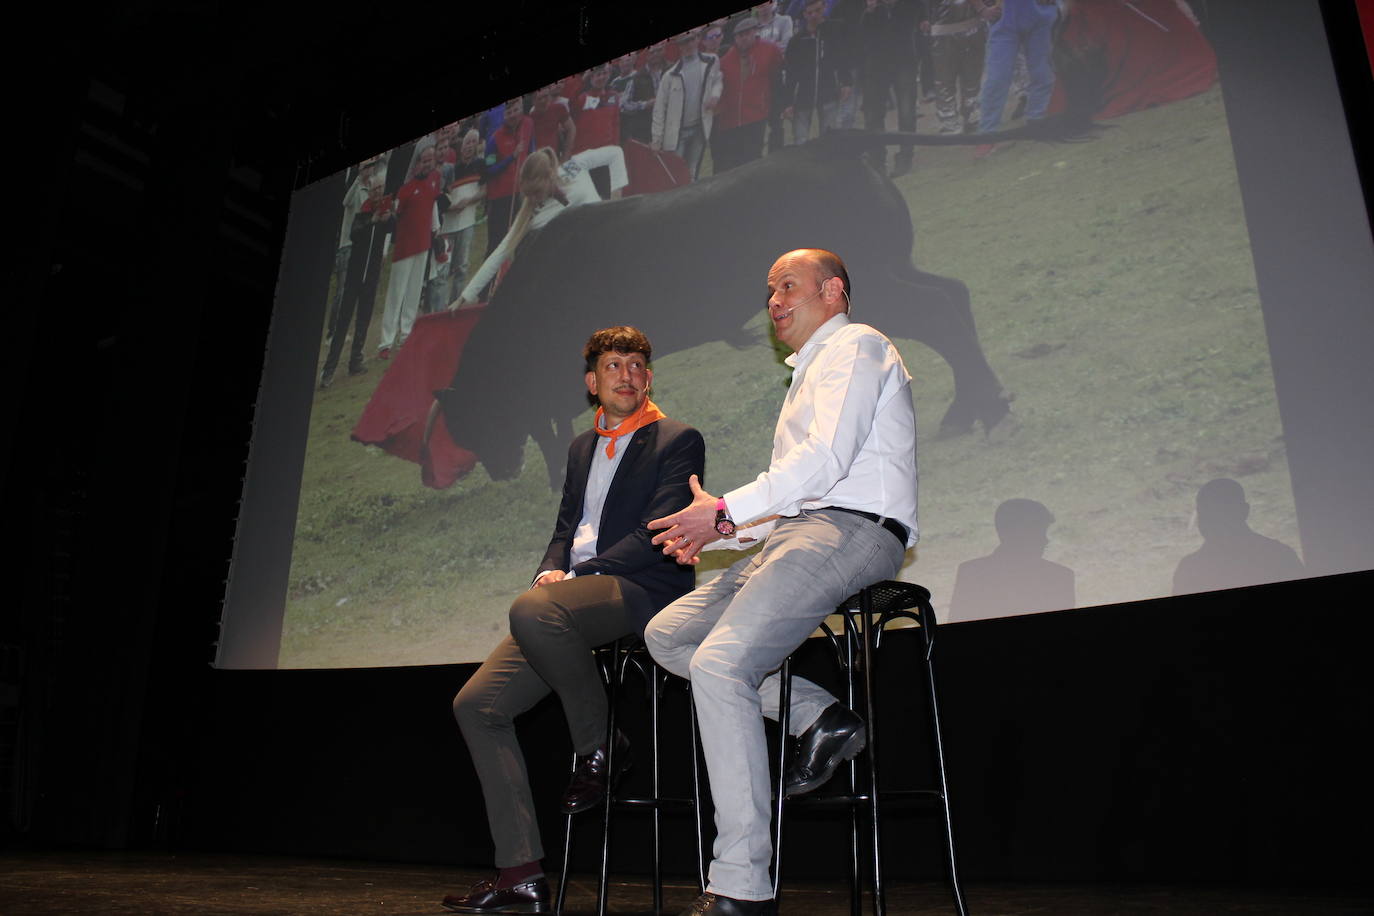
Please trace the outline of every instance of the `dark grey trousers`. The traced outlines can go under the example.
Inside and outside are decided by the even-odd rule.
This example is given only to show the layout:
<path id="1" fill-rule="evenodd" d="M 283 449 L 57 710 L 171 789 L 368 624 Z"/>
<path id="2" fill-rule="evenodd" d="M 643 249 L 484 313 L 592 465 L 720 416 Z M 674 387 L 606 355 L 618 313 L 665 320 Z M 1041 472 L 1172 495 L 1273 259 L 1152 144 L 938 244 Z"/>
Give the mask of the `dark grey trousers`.
<path id="1" fill-rule="evenodd" d="M 607 696 L 592 655 L 592 649 L 634 632 L 621 591 L 620 578 L 613 576 L 584 576 L 525 591 L 511 604 L 510 635 L 502 641 L 457 694 L 452 707 L 469 749 L 484 794 L 497 867 L 509 867 L 539 860 L 543 854 L 525 763 L 516 735 L 514 719 L 554 691 L 564 707 L 575 752 L 589 755 L 606 740 Z"/>

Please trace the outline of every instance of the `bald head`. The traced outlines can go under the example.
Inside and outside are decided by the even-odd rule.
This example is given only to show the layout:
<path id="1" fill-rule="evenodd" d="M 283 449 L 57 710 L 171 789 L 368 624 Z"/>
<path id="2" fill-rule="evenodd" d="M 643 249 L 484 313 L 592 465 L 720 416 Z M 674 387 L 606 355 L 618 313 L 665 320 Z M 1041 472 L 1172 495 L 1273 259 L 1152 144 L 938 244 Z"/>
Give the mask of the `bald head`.
<path id="1" fill-rule="evenodd" d="M 812 262 L 819 283 L 831 278 L 839 278 L 842 282 L 842 288 L 847 304 L 852 292 L 848 273 L 843 261 L 837 254 L 826 249 L 810 248 L 796 251 Z"/>
<path id="2" fill-rule="evenodd" d="M 834 252 L 816 248 L 796 249 L 783 255 L 775 262 L 768 274 L 768 309 L 777 338 L 793 350 L 799 350 L 819 327 L 835 315 L 848 311 L 849 278 L 843 262 Z"/>

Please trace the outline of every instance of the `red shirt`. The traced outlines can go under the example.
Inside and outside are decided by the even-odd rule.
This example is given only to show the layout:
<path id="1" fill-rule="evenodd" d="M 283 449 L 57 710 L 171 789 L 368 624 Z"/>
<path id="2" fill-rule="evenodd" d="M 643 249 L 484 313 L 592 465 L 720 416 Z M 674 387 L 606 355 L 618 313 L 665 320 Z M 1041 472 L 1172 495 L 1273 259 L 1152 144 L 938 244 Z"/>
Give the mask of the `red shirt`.
<path id="1" fill-rule="evenodd" d="M 569 116 L 568 108 L 563 102 L 552 100 L 542 113 L 533 109 L 529 116 L 533 123 L 534 148 L 550 147 L 561 154 L 561 140 L 558 129 Z"/>
<path id="2" fill-rule="evenodd" d="M 494 131 L 487 144 L 489 163 L 493 165 L 511 157 L 499 173 L 490 175 L 486 193 L 489 199 L 509 197 L 515 194 L 519 169 L 531 149 L 534 125 L 529 116 L 523 116 L 514 132 L 503 125 Z"/>
<path id="3" fill-rule="evenodd" d="M 396 195 L 396 222 L 392 255 L 393 262 L 427 251 L 431 245 L 434 208 L 435 200 L 441 192 L 441 173 L 436 170 L 424 176 L 415 178 L 400 187 Z"/>
<path id="4" fill-rule="evenodd" d="M 360 208 L 360 212 L 370 214 L 374 211 L 378 212 L 383 217 L 390 212 L 393 204 L 393 198 L 385 195 L 375 201 L 371 198 L 366 199 Z"/>
<path id="5" fill-rule="evenodd" d="M 593 88 L 577 96 L 574 105 L 574 122 L 577 128 L 575 142 L 570 154 L 589 149 L 620 144 L 620 111 L 618 102 L 607 103 L 608 99 L 615 99 L 614 92 L 597 93 Z"/>
<path id="6" fill-rule="evenodd" d="M 722 94 L 715 115 L 715 129 L 728 129 L 765 120 L 769 114 L 773 81 L 783 63 L 783 55 L 778 46 L 764 39 L 757 39 L 747 56 L 742 54 L 733 45 L 721 58 Z"/>

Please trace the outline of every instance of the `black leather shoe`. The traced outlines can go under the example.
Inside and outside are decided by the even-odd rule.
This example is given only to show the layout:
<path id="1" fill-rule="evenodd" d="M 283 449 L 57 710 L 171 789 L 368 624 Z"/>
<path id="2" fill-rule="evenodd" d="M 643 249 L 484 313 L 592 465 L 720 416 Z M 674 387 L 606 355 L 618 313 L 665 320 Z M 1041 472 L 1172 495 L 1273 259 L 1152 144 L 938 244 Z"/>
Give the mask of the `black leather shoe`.
<path id="1" fill-rule="evenodd" d="M 839 702 L 828 707 L 810 728 L 800 736 L 795 760 L 788 770 L 784 793 L 788 797 L 812 791 L 827 782 L 841 763 L 853 759 L 866 745 L 866 737 L 863 719 Z"/>
<path id="2" fill-rule="evenodd" d="M 606 746 L 602 746 L 591 754 L 581 758 L 561 801 L 561 809 L 564 814 L 576 814 L 590 809 L 601 803 L 607 792 L 607 773 L 608 755 Z M 615 740 L 615 773 L 611 781 L 612 790 L 631 765 L 629 742 L 622 733 L 617 730 Z"/>
<path id="3" fill-rule="evenodd" d="M 740 900 L 714 894 L 707 892 L 698 897 L 690 907 L 682 912 L 679 916 L 775 916 L 778 912 L 776 901 L 772 899 L 757 901 Z"/>
<path id="4" fill-rule="evenodd" d="M 446 895 L 442 902 L 443 907 L 455 913 L 468 914 L 534 914 L 551 913 L 550 891 L 547 879 L 542 876 L 509 888 L 497 888 L 492 880 L 479 881 L 464 895 Z"/>

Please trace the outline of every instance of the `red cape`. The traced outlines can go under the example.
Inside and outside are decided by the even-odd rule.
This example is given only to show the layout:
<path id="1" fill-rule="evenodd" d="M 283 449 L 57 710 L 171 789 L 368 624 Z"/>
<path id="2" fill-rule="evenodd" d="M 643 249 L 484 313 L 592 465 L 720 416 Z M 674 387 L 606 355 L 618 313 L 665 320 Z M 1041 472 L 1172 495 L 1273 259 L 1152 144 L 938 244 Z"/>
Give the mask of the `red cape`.
<path id="1" fill-rule="evenodd" d="M 355 441 L 378 446 L 390 454 L 420 464 L 422 484 L 437 489 L 445 488 L 472 470 L 478 458 L 474 453 L 453 443 L 441 411 L 436 418 L 428 446 L 423 441 L 424 428 L 436 390 L 448 387 L 460 362 L 463 346 L 485 310 L 483 305 L 452 312 L 446 311 L 418 317 L 405 344 L 393 356 L 392 361 L 370 398 L 351 434 Z"/>
<path id="2" fill-rule="evenodd" d="M 1170 0 L 1077 0 L 1059 38 L 1060 46 L 1074 50 L 1101 49 L 1105 54 L 1107 69 L 1101 107 L 1094 116 L 1105 120 L 1189 97 L 1208 89 L 1218 78 L 1215 52 L 1197 26 Z M 1064 107 L 1064 90 L 1057 84 L 1049 111 L 1058 112 Z"/>
<path id="3" fill-rule="evenodd" d="M 656 151 L 647 145 L 635 140 L 627 140 L 622 146 L 625 156 L 629 182 L 623 192 L 625 196 L 663 191 L 692 182 L 691 173 L 684 159 L 675 152 Z"/>
<path id="4" fill-rule="evenodd" d="M 392 455 L 420 464 L 422 484 L 437 489 L 447 488 L 474 468 L 479 456 L 453 443 L 442 412 L 437 415 L 427 447 L 424 441 L 424 429 L 436 391 L 450 386 L 469 335 L 485 311 L 485 304 L 452 312 L 446 311 L 418 317 L 405 344 L 396 352 L 351 433 L 354 441 L 375 445 Z M 675 153 L 658 151 L 632 140 L 624 145 L 629 182 L 625 194 L 653 193 L 691 182 L 691 176 L 684 160 Z"/>

